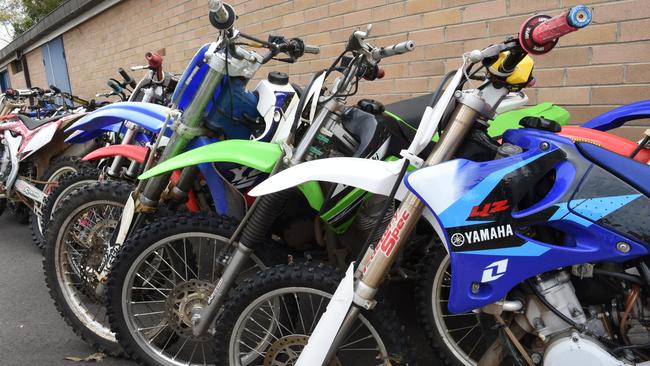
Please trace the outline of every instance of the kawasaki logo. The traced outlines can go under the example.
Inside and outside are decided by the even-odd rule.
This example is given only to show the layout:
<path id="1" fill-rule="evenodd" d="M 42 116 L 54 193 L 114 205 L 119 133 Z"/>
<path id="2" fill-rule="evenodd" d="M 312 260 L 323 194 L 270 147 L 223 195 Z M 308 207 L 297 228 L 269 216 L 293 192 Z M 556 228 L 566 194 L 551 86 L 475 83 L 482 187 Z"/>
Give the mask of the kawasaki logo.
<path id="1" fill-rule="evenodd" d="M 451 244 L 457 247 L 460 247 L 466 243 L 471 244 L 493 240 L 511 236 L 514 234 L 510 224 L 508 224 L 462 233 L 456 233 L 451 236 Z"/>

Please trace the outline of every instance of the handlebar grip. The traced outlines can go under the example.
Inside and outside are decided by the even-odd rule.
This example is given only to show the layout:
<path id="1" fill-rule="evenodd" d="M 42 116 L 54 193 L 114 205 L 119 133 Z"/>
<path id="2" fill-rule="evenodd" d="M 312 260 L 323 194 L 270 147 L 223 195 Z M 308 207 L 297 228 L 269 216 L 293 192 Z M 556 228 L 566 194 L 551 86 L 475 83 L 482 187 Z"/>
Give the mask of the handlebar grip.
<path id="1" fill-rule="evenodd" d="M 116 94 L 120 94 L 122 92 L 122 88 L 118 83 L 113 80 L 109 80 L 108 79 L 107 84 Z"/>
<path id="2" fill-rule="evenodd" d="M 59 94 L 61 93 L 61 90 L 54 85 L 50 85 L 50 91 L 51 89 L 54 93 Z"/>
<path id="3" fill-rule="evenodd" d="M 590 23 L 592 16 L 590 9 L 583 5 L 579 5 L 570 9 L 559 15 L 545 21 L 533 30 L 532 37 L 535 42 L 542 44 L 577 30 L 586 26 Z"/>
<path id="4" fill-rule="evenodd" d="M 304 53 L 307 53 L 316 55 L 320 53 L 320 47 L 316 46 L 308 45 L 304 45 Z"/>
<path id="5" fill-rule="evenodd" d="M 132 87 L 133 89 L 136 85 L 136 83 L 130 76 L 123 68 L 118 68 L 118 72 L 122 77 L 124 79 L 125 85 L 128 85 Z"/>
<path id="6" fill-rule="evenodd" d="M 591 22 L 592 17 L 592 13 L 590 9 L 583 5 L 578 5 L 553 18 L 543 15 L 534 16 L 530 18 L 523 24 L 519 34 L 519 39 L 521 47 L 528 53 L 535 54 L 543 54 L 549 52 L 557 44 L 559 37 L 585 27 Z"/>
<path id="7" fill-rule="evenodd" d="M 383 58 L 392 56 L 406 53 L 415 50 L 415 43 L 409 40 L 409 41 L 402 42 L 391 46 L 385 47 L 380 48 L 373 51 L 373 57 L 375 60 L 379 60 Z"/>

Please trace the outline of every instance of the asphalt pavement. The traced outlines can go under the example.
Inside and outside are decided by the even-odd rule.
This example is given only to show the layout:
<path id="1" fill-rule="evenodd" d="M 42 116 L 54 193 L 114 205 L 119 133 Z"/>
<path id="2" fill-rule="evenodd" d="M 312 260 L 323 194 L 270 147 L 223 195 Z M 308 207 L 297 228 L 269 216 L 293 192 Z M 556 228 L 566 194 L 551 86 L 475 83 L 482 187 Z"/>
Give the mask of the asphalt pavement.
<path id="1" fill-rule="evenodd" d="M 85 363 L 66 360 L 66 357 L 85 358 L 97 352 L 77 336 L 59 315 L 47 290 L 43 276 L 41 251 L 32 243 L 28 227 L 19 224 L 6 213 L 0 217 L 0 365 L 6 366 L 23 365 L 80 365 Z M 425 341 L 411 310 L 414 304 L 407 300 L 400 308 L 409 310 L 400 313 L 406 316 L 407 329 L 420 365 L 438 365 L 439 361 L 432 357 L 432 353 Z M 410 284 L 402 284 L 389 291 L 391 298 L 410 299 L 408 295 L 412 290 Z M 132 361 L 107 357 L 99 363 L 104 366 L 121 365 L 136 365 Z"/>
<path id="2" fill-rule="evenodd" d="M 21 365 L 61 365 L 74 366 L 82 363 L 65 360 L 65 357 L 75 357 L 84 358 L 95 353 L 94 349 L 81 340 L 62 319 L 56 310 L 47 290 L 43 276 L 41 252 L 31 241 L 28 227 L 19 224 L 5 212 L 0 218 L 0 365 L 6 366 Z M 99 363 L 104 366 L 119 365 L 136 365 L 128 360 L 107 357 Z"/>

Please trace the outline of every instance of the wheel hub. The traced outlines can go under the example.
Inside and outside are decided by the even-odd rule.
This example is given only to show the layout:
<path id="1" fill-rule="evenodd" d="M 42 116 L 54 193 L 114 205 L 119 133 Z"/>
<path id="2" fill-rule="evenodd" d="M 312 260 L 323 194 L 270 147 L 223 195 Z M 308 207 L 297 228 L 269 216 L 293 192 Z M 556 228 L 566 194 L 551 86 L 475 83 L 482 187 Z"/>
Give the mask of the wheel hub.
<path id="1" fill-rule="evenodd" d="M 288 335 L 279 339 L 272 344 L 267 351 L 264 360 L 264 366 L 291 366 L 296 364 L 301 352 L 307 344 L 310 336 L 302 335 Z M 341 364 L 337 358 L 335 358 L 330 362 L 329 366 L 341 366 Z"/>
<path id="2" fill-rule="evenodd" d="M 207 306 L 208 300 L 214 289 L 214 285 L 206 281 L 202 281 L 194 279 L 179 284 L 172 290 L 166 302 L 166 313 L 170 326 L 176 333 L 185 337 L 189 337 L 201 340 L 209 340 L 211 337 L 210 333 L 200 337 L 193 336 L 192 328 L 192 316 L 201 309 Z"/>

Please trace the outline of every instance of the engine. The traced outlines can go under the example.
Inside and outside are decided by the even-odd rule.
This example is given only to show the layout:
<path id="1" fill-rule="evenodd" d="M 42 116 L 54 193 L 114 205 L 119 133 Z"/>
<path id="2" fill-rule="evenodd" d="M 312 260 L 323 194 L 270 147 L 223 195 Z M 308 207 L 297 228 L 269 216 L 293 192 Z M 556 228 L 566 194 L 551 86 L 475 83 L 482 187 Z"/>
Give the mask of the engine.
<path id="1" fill-rule="evenodd" d="M 544 274 L 532 280 L 531 284 L 535 288 L 520 294 L 525 305 L 523 312 L 514 316 L 516 324 L 532 337 L 525 337 L 521 340 L 530 351 L 534 363 L 548 365 L 616 365 L 637 364 L 650 365 L 650 311 L 648 299 L 643 295 L 638 284 L 639 277 L 613 265 L 596 267 L 590 264 L 585 264 Z M 554 308 L 555 312 L 549 309 L 548 303 Z M 547 304 L 540 300 L 541 295 Z"/>

